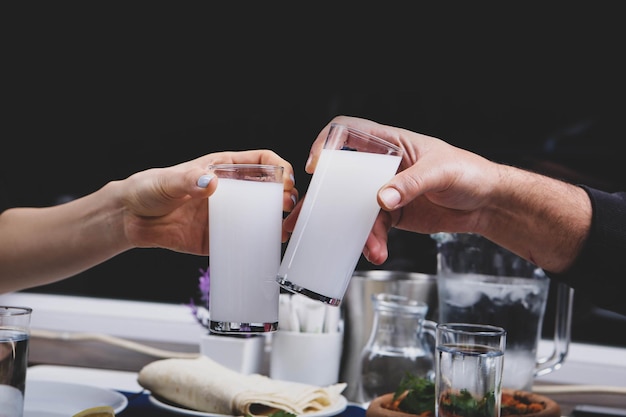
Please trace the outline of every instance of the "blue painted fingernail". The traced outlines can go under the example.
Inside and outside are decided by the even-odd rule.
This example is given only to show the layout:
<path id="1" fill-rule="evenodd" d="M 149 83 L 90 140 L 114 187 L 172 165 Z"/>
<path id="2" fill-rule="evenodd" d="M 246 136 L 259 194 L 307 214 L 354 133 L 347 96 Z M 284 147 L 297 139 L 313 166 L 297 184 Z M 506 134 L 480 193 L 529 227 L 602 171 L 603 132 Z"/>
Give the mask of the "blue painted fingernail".
<path id="1" fill-rule="evenodd" d="M 210 174 L 206 174 L 204 175 L 200 176 L 197 182 L 197 186 L 203 188 L 207 188 L 209 184 L 214 177 L 214 175 Z"/>

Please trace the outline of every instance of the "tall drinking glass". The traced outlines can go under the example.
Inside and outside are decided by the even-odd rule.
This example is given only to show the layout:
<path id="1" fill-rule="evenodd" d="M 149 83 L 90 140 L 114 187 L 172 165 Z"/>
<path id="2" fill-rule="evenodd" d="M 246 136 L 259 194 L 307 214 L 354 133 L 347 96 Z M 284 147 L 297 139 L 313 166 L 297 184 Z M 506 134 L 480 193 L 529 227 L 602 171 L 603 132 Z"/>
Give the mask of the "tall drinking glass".
<path id="1" fill-rule="evenodd" d="M 26 385 L 26 375 L 27 371 L 30 333 L 30 322 L 32 309 L 27 307 L 0 306 L 0 415 L 11 417 L 22 417 L 24 409 L 24 397 Z"/>
<path id="2" fill-rule="evenodd" d="M 210 332 L 222 334 L 244 334 L 276 331 L 278 327 L 278 307 L 279 287 L 276 282 L 276 276 L 280 262 L 281 250 L 283 183 L 283 167 L 257 164 L 221 164 L 208 167 L 218 178 L 217 190 L 209 198 L 210 290 L 209 298 Z"/>
<path id="3" fill-rule="evenodd" d="M 293 232 L 280 265 L 277 281 L 283 288 L 332 305 L 340 304 L 380 208 L 377 202 L 377 192 L 396 172 L 402 157 L 402 149 L 382 139 L 343 125 L 332 124 L 305 197 Z"/>
<path id="4" fill-rule="evenodd" d="M 435 412 L 437 417 L 472 417 L 476 416 L 499 417 L 501 410 L 501 398 L 504 352 L 506 332 L 503 328 L 494 326 L 463 323 L 441 323 L 437 325 L 436 336 L 435 387 Z"/>

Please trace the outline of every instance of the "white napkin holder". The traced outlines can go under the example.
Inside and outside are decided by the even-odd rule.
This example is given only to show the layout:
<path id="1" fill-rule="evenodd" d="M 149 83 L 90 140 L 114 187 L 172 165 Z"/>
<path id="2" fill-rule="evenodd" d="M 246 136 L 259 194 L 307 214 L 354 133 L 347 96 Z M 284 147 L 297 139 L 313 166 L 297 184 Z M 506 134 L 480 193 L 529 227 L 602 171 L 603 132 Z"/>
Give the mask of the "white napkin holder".
<path id="1" fill-rule="evenodd" d="M 222 365 L 243 374 L 247 374 L 262 373 L 265 351 L 265 337 L 262 335 L 256 335 L 248 337 L 244 337 L 212 334 L 203 334 L 200 339 L 200 353 L 212 359 Z"/>

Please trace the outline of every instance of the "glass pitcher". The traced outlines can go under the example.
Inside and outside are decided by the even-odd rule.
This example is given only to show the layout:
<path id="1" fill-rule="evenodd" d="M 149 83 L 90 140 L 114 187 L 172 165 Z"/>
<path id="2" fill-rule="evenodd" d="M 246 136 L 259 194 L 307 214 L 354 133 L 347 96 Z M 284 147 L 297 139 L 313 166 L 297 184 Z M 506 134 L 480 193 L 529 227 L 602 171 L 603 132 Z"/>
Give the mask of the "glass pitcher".
<path id="1" fill-rule="evenodd" d="M 398 388 L 400 382 L 406 373 L 434 380 L 434 357 L 433 353 L 435 340 L 436 323 L 425 319 L 428 309 L 428 305 L 421 301 L 414 300 L 402 295 L 384 293 L 372 294 L 372 306 L 374 310 L 374 321 L 369 339 L 363 350 L 361 357 L 361 376 L 359 393 L 361 402 L 366 403 L 381 395 L 393 392 Z M 430 343 L 426 341 L 425 334 L 431 336 Z"/>
<path id="2" fill-rule="evenodd" d="M 540 268 L 483 237 L 475 234 L 436 233 L 431 236 L 437 243 L 439 322 L 465 322 L 496 325 L 507 329 L 507 339 L 504 364 L 503 387 L 530 391 L 535 377 L 549 373 L 559 368 L 565 359 L 569 348 L 573 297 L 573 289 L 560 282 L 556 287 L 557 291 L 553 350 L 550 356 L 538 357 L 538 349 L 550 286 L 550 280 Z"/>

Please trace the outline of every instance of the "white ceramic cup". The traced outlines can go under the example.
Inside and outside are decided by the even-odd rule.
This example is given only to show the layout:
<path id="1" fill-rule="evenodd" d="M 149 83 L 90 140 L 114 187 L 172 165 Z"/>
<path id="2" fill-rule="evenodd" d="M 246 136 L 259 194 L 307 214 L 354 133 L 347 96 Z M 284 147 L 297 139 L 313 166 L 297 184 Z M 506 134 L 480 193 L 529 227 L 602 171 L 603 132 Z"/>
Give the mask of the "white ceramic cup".
<path id="1" fill-rule="evenodd" d="M 238 337 L 226 335 L 212 334 L 201 335 L 200 342 L 200 353 L 233 370 L 245 374 L 262 373 L 265 350 L 265 337 L 262 335 L 255 335 L 252 337 Z"/>
<path id="2" fill-rule="evenodd" d="M 322 387 L 332 385 L 338 382 L 343 340 L 343 331 L 315 333 L 279 330 L 272 334 L 272 345 L 270 357 L 270 378 L 303 383 Z"/>

